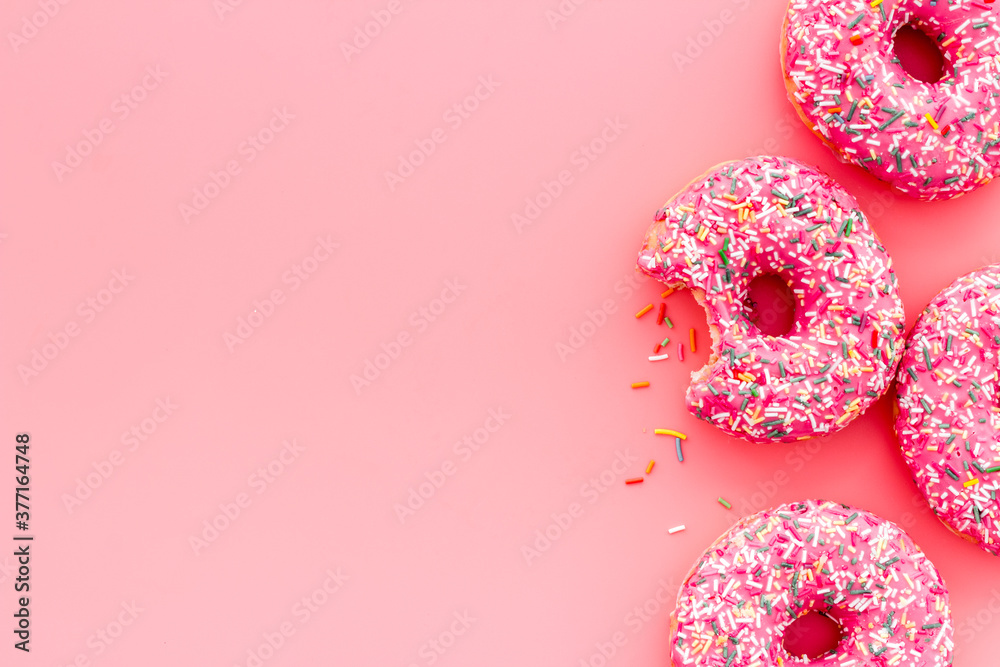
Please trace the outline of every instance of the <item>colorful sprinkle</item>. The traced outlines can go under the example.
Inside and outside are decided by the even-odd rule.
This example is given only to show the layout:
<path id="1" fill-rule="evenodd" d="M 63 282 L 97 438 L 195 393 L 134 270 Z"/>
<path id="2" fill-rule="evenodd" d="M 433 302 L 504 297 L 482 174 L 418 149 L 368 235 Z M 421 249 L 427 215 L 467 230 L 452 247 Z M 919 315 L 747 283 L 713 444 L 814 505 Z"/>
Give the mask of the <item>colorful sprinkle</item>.
<path id="1" fill-rule="evenodd" d="M 864 0 L 791 0 L 787 10 L 782 61 L 789 97 L 811 130 L 832 147 L 842 160 L 855 164 L 914 198 L 928 200 L 951 198 L 976 189 L 1000 174 L 1000 141 L 996 140 L 1000 118 L 996 98 L 1000 97 L 1000 29 L 993 4 L 964 0 L 938 0 L 892 3 Z M 901 69 L 892 47 L 895 30 L 908 22 L 922 25 L 944 56 L 943 78 L 934 84 L 918 80 Z M 832 111 L 851 100 L 851 110 L 846 116 Z"/>
<path id="2" fill-rule="evenodd" d="M 654 435 L 664 435 L 671 436 L 685 440 L 687 439 L 687 436 L 681 432 L 670 429 L 654 429 Z"/>
<path id="3" fill-rule="evenodd" d="M 637 261 L 640 271 L 667 284 L 683 283 L 705 296 L 700 299 L 709 311 L 713 340 L 703 339 L 702 344 L 719 348 L 708 371 L 697 376 L 684 396 L 689 411 L 727 433 L 755 442 L 790 441 L 833 433 L 852 422 L 889 388 L 904 345 L 904 315 L 890 258 L 852 196 L 815 168 L 788 158 L 763 156 L 722 164 L 666 202 L 664 219 L 649 227 Z M 796 282 L 801 265 L 811 266 L 809 283 L 795 291 L 798 334 L 785 337 L 764 337 L 746 317 L 743 301 L 750 279 L 759 272 L 787 272 Z M 686 353 L 697 353 L 697 331 L 691 327 Z M 734 180 L 736 204 L 720 196 Z M 732 207 L 744 206 L 751 211 L 741 223 Z M 728 266 L 717 260 L 716 250 L 727 247 Z M 709 230 L 700 240 L 694 229 Z"/>
<path id="4" fill-rule="evenodd" d="M 631 384 L 631 388 L 634 389 L 649 387 L 650 383 L 648 381 L 645 381 L 641 382 L 636 382 Z"/>
<path id="5" fill-rule="evenodd" d="M 642 483 L 645 479 L 641 477 L 636 477 L 638 478 L 634 478 L 626 479 L 625 482 L 627 485 L 632 484 Z"/>
<path id="6" fill-rule="evenodd" d="M 898 526 L 867 512 L 860 512 L 838 503 L 809 500 L 744 517 L 700 555 L 679 590 L 669 636 L 671 654 L 668 664 L 692 667 L 754 667 L 822 664 L 831 667 L 945 667 L 953 663 L 954 629 L 947 588 L 933 564 Z M 782 646 L 785 634 L 794 619 L 811 612 L 830 614 L 842 621 L 842 637 L 835 651 L 812 662 L 788 655 Z M 858 519 L 846 528 L 844 518 L 858 512 Z"/>
<path id="7" fill-rule="evenodd" d="M 653 304 L 651 303 L 646 306 L 636 313 L 635 318 L 639 318 L 649 312 L 653 309 Z"/>
<path id="8" fill-rule="evenodd" d="M 716 501 L 727 509 L 731 509 L 732 507 L 731 503 L 730 503 L 720 496 Z"/>
<path id="9" fill-rule="evenodd" d="M 1000 487 L 1000 478 L 989 473 L 1000 470 L 1000 443 L 993 425 L 998 398 L 995 377 L 1000 358 L 1000 265 L 994 264 L 960 277 L 935 296 L 918 318 L 911 331 L 897 377 L 897 413 L 895 426 L 903 458 L 932 510 L 953 530 L 971 539 L 987 552 L 1000 556 L 1000 506 L 995 499 Z"/>
<path id="10" fill-rule="evenodd" d="M 646 475 L 650 474 L 655 464 L 655 460 L 651 460 L 648 465 L 646 469 Z"/>

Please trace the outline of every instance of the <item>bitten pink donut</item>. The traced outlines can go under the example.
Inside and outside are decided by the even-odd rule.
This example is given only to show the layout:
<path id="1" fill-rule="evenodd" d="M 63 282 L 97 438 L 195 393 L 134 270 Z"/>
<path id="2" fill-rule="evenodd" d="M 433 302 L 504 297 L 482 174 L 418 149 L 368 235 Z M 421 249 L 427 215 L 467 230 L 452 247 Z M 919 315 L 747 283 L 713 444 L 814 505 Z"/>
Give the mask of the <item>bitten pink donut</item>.
<path id="1" fill-rule="evenodd" d="M 994 555 L 1000 555 L 1000 501 L 996 498 L 1000 487 L 1000 413 L 997 408 L 998 359 L 1000 355 L 1000 265 L 994 264 L 961 277 L 936 296 L 915 323 L 907 342 L 898 377 L 896 430 L 901 450 L 915 481 L 937 515 L 950 528 Z"/>
<path id="2" fill-rule="evenodd" d="M 840 625 L 841 639 L 837 649 L 808 663 L 822 667 L 865 667 L 871 665 L 907 667 L 943 667 L 952 663 L 953 629 L 947 589 L 932 563 L 899 527 L 868 512 L 827 501 L 810 500 L 783 506 L 744 518 L 706 550 L 681 587 L 670 627 L 672 665 L 747 667 L 802 664 L 802 657 L 792 657 L 783 647 L 784 633 L 796 618 L 810 612 L 826 614 Z"/>
<path id="3" fill-rule="evenodd" d="M 845 161 L 856 164 L 910 196 L 928 200 L 958 196 L 985 184 L 1000 172 L 1000 117 L 997 110 L 997 97 L 1000 93 L 1000 34 L 995 6 L 975 0 L 836 0 L 790 0 L 784 26 L 781 54 L 788 95 L 805 123 Z M 892 51 L 895 32 L 907 24 L 921 30 L 939 46 L 945 59 L 945 76 L 939 81 L 927 84 L 907 74 Z"/>
<path id="4" fill-rule="evenodd" d="M 851 422 L 882 394 L 891 381 L 902 347 L 903 311 L 890 258 L 870 228 L 855 199 L 828 176 L 810 166 L 788 158 L 764 156 L 721 164 L 693 182 L 658 211 L 639 252 L 638 269 L 674 288 L 689 287 L 706 309 L 714 347 L 708 364 L 693 374 L 686 398 L 689 411 L 729 433 L 755 442 L 790 441 L 834 432 Z M 786 281 L 795 297 L 795 319 L 791 331 L 783 337 L 764 335 L 746 316 L 743 305 L 751 281 L 760 274 L 776 274 Z"/>

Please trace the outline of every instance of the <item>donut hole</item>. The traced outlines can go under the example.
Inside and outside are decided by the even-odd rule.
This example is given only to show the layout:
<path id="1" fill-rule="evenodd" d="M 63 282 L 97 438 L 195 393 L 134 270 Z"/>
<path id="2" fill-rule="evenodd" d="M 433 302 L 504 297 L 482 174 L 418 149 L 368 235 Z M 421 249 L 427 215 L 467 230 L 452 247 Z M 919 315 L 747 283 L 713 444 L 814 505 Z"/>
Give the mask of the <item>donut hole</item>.
<path id="1" fill-rule="evenodd" d="M 807 612 L 796 619 L 786 628 L 782 640 L 782 646 L 789 655 L 805 657 L 807 661 L 812 661 L 836 651 L 843 637 L 843 632 L 839 623 L 834 619 L 826 614 L 819 612 Z"/>
<path id="2" fill-rule="evenodd" d="M 945 59 L 936 41 L 913 23 L 904 25 L 897 30 L 894 36 L 893 43 L 894 53 L 904 71 L 909 75 L 914 78 L 927 83 L 934 83 L 940 81 L 944 75 Z"/>
<path id="3" fill-rule="evenodd" d="M 745 316 L 764 334 L 776 337 L 787 335 L 791 332 L 795 317 L 795 296 L 784 278 L 775 274 L 762 274 L 753 279 L 748 286 L 748 291 L 743 303 Z"/>

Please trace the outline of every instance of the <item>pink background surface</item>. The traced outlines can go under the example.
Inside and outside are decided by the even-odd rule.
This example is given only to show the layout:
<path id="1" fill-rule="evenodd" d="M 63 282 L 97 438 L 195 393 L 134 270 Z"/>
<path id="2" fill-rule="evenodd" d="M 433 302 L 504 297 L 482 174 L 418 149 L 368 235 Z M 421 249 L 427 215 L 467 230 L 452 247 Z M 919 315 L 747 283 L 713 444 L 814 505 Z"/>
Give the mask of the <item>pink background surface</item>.
<path id="1" fill-rule="evenodd" d="M 909 323 L 936 292 L 964 272 L 1000 259 L 999 184 L 951 202 L 927 204 L 901 199 L 857 169 L 843 166 L 799 123 L 784 94 L 777 58 L 783 1 L 585 2 L 554 24 L 558 3 L 408 2 L 349 60 L 342 50 L 389 2 L 243 2 L 220 15 L 212 0 L 154 3 L 9 1 L 0 13 L 4 27 L 0 272 L 3 492 L 14 496 L 14 434 L 31 433 L 32 637 L 30 656 L 13 649 L 13 508 L 0 536 L 0 598 L 3 664 L 102 665 L 303 665 L 335 660 L 356 665 L 597 665 L 618 637 L 610 664 L 665 665 L 674 588 L 703 549 L 744 513 L 811 496 L 856 504 L 902 524 L 939 567 L 951 589 L 959 665 L 992 664 L 1000 609 L 1000 562 L 952 535 L 927 511 L 895 449 L 888 396 L 841 433 L 805 445 L 762 447 L 727 438 L 683 410 L 687 374 L 707 358 L 704 316 L 687 293 L 668 298 L 677 341 L 694 325 L 703 344 L 696 355 L 651 364 L 645 359 L 664 328 L 632 315 L 661 292 L 659 285 L 633 277 L 636 252 L 654 211 L 680 187 L 715 163 L 765 151 L 819 163 L 857 196 L 894 258 Z M 225 341 L 274 289 L 283 299 L 243 343 Z M 181 211 L 232 160 L 233 174 L 202 211 L 186 220 Z M 384 174 L 433 136 L 436 150 L 392 188 Z M 511 221 L 564 170 L 561 192 L 525 227 Z M 78 166 L 58 175 L 52 164 L 102 126 L 100 141 Z M 339 246 L 301 283 L 289 274 L 316 250 L 319 236 Z M 571 355 L 558 352 L 594 311 L 613 310 Z M 457 443 L 488 423 L 491 410 L 508 415 L 476 452 Z M 36 376 L 17 372 L 52 340 L 65 344 Z M 444 482 L 410 515 L 397 512 L 429 478 Z M 687 431 L 684 464 L 654 427 Z M 378 361 L 378 376 L 357 391 L 350 378 Z M 524 555 L 546 529 L 559 536 L 534 558 Z M 213 520 L 225 527 L 197 550 L 191 543 Z M 645 484 L 625 486 L 652 458 L 658 462 Z M 609 140 L 592 159 L 579 151 L 602 134 Z M 144 440 L 132 447 L 122 434 L 145 425 Z M 464 117 L 448 110 L 479 91 Z M 228 521 L 221 510 L 243 498 L 239 516 Z M 273 464 L 293 439 L 301 451 Z M 261 133 L 260 151 L 243 143 Z"/>

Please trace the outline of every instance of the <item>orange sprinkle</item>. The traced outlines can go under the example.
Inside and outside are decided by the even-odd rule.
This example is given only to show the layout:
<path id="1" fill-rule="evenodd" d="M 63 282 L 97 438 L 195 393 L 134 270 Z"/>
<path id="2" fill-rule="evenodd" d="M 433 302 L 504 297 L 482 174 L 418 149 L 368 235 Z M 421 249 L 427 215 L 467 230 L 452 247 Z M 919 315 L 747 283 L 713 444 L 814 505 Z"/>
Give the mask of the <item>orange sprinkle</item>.
<path id="1" fill-rule="evenodd" d="M 661 294 L 661 298 L 665 298 L 674 292 L 675 291 L 671 288 L 672 289 L 668 289 L 662 293 Z"/>
<path id="2" fill-rule="evenodd" d="M 649 312 L 653 309 L 653 305 L 654 304 L 650 303 L 638 312 L 636 313 L 635 318 L 639 318 Z"/>
<path id="3" fill-rule="evenodd" d="M 625 482 L 627 484 L 631 484 L 642 483 L 644 480 L 644 478 L 640 477 L 636 478 L 627 479 Z"/>
<path id="4" fill-rule="evenodd" d="M 655 464 L 655 460 L 651 460 L 648 465 L 646 469 L 646 474 L 648 475 L 652 470 Z"/>
<path id="5" fill-rule="evenodd" d="M 863 41 L 863 37 L 858 33 L 856 33 L 851 36 L 850 40 L 852 44 L 856 45 L 860 45 Z"/>
<path id="6" fill-rule="evenodd" d="M 635 389 L 640 388 L 649 387 L 650 383 L 647 381 L 645 381 L 641 382 L 632 383 L 631 388 Z"/>
<path id="7" fill-rule="evenodd" d="M 689 334 L 690 345 L 689 346 L 692 353 L 696 352 L 695 329 L 691 327 Z"/>

